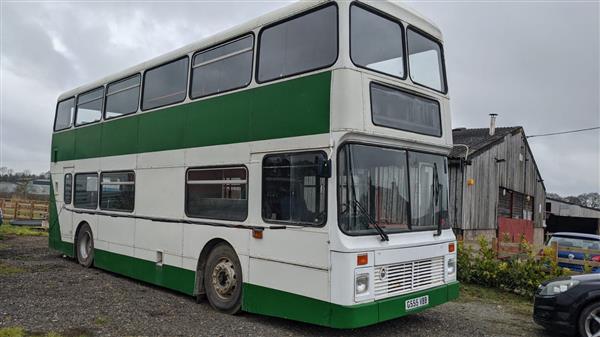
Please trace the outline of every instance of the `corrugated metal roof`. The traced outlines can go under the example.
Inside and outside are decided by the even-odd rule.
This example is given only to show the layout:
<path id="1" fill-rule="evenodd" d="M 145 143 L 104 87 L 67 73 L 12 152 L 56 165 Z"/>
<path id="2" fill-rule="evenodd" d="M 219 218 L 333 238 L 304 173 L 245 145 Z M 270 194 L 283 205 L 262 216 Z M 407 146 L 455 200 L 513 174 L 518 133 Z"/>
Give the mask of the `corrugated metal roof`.
<path id="1" fill-rule="evenodd" d="M 477 153 L 502 140 L 507 134 L 514 133 L 521 131 L 522 127 L 518 126 L 512 127 L 497 127 L 493 136 L 489 136 L 489 128 L 472 128 L 474 129 L 463 128 L 453 129 L 453 142 L 455 145 L 450 154 L 450 158 L 463 158 L 465 154 L 466 148 L 457 144 L 467 145 L 469 148 L 469 157 Z"/>

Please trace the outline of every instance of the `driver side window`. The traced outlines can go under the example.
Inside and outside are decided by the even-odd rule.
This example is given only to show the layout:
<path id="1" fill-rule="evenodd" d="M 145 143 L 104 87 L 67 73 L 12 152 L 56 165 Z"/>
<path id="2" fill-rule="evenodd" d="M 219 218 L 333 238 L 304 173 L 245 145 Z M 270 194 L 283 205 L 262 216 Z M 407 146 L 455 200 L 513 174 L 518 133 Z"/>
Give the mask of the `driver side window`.
<path id="1" fill-rule="evenodd" d="M 301 153 L 288 153 L 265 156 L 263 160 L 262 179 L 262 217 L 267 222 L 278 222 L 311 225 L 323 225 L 326 220 L 326 201 L 327 193 L 326 178 L 323 173 L 323 164 L 327 159 L 325 152 L 305 152 Z"/>

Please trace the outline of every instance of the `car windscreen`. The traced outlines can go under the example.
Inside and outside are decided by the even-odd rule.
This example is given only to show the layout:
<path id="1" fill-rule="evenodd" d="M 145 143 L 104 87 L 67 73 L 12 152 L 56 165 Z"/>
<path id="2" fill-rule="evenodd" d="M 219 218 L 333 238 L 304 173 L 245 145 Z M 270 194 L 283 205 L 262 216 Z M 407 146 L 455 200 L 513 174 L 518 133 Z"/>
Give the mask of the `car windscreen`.
<path id="1" fill-rule="evenodd" d="M 600 250 L 600 241 L 591 239 L 583 238 L 566 237 L 558 236 L 554 236 L 549 240 L 548 245 L 550 245 L 555 241 L 563 249 L 568 249 L 569 247 L 581 249 Z"/>

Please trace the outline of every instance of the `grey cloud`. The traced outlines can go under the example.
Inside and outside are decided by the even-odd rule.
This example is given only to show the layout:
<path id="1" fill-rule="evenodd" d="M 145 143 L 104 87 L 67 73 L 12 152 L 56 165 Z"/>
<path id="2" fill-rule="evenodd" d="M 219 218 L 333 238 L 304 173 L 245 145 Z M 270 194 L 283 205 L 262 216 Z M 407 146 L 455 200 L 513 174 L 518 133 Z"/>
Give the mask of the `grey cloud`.
<path id="1" fill-rule="evenodd" d="M 478 2 L 474 3 L 414 2 L 410 4 L 438 24 L 444 33 L 450 92 L 453 126 L 487 127 L 489 112 L 500 113 L 498 123 L 503 126 L 521 125 L 529 135 L 600 125 L 600 34 L 599 3 L 541 2 Z M 548 191 L 566 194 L 578 194 L 585 191 L 600 191 L 600 132 L 594 131 L 587 133 L 530 139 L 530 144 Z"/>

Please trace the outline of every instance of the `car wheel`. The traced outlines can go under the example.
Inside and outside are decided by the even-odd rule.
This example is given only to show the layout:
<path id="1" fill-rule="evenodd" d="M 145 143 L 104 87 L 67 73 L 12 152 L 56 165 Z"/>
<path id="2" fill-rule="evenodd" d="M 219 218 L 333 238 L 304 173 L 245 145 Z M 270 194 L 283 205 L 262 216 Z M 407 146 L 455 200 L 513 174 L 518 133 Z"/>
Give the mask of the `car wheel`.
<path id="1" fill-rule="evenodd" d="M 593 337 L 600 336 L 600 302 L 596 302 L 589 305 L 583 309 L 578 320 L 578 326 L 581 337 Z"/>
<path id="2" fill-rule="evenodd" d="M 242 288 L 242 276 L 241 265 L 237 256 L 233 249 L 227 244 L 221 243 L 214 247 L 208 257 L 206 267 L 204 273 L 204 284 L 206 292 L 206 296 L 213 308 L 221 312 L 231 314 L 237 313 L 241 310 Z"/>
<path id="3" fill-rule="evenodd" d="M 76 240 L 76 254 L 78 263 L 87 268 L 91 266 L 93 262 L 94 256 L 94 248 L 93 235 L 91 229 L 87 223 L 84 223 L 78 232 Z"/>

